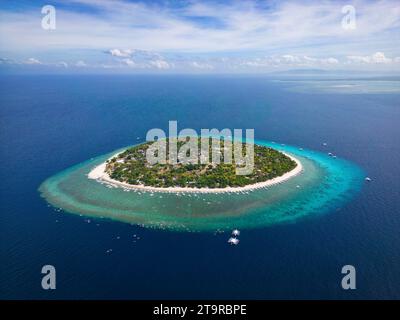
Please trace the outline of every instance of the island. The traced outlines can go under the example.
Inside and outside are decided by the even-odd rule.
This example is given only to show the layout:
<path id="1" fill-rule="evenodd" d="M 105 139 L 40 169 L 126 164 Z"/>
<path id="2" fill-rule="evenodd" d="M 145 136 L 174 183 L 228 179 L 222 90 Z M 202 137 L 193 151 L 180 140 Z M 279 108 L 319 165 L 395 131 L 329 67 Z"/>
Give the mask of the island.
<path id="1" fill-rule="evenodd" d="M 284 181 L 302 172 L 301 162 L 292 156 L 272 148 L 254 144 L 254 166 L 250 175 L 238 175 L 235 170 L 238 164 L 234 162 L 230 163 L 224 163 L 224 156 L 225 140 L 218 140 L 220 155 L 220 163 L 196 164 L 187 163 L 183 164 L 179 162 L 175 164 L 164 163 L 149 164 L 146 158 L 146 152 L 153 142 L 147 142 L 129 148 L 113 156 L 89 172 L 88 177 L 120 187 L 131 189 L 139 189 L 151 191 L 176 192 L 231 192 L 251 190 L 270 186 Z M 214 147 L 213 138 L 209 138 L 209 153 L 211 156 Z M 240 143 L 244 154 L 246 153 L 246 143 Z M 178 141 L 178 148 L 186 142 Z M 199 146 L 202 142 L 202 138 L 197 138 Z M 199 157 L 201 156 L 199 147 Z"/>
<path id="2" fill-rule="evenodd" d="M 177 165 L 175 169 L 166 167 L 164 171 L 144 162 L 144 152 L 152 145 L 145 143 L 130 147 L 120 148 L 87 160 L 59 172 L 43 181 L 39 188 L 40 195 L 56 210 L 98 219 L 109 219 L 143 227 L 182 232 L 215 232 L 225 230 L 259 228 L 282 223 L 294 222 L 300 219 L 332 211 L 341 207 L 360 191 L 364 184 L 365 172 L 358 166 L 344 159 L 334 158 L 325 153 L 271 141 L 256 140 L 255 145 L 255 171 L 248 178 L 234 177 L 231 170 L 224 174 L 217 170 L 220 165 L 213 167 L 204 167 L 202 172 L 198 167 Z M 216 177 L 224 177 L 226 183 L 219 181 L 215 181 Z M 185 182 L 195 181 L 189 188 Z M 243 185 L 239 184 L 243 178 L 247 184 Z M 185 176 L 185 180 L 178 180 L 179 176 Z M 158 178 L 171 176 L 171 179 L 162 179 Z M 211 175 L 215 178 L 202 179 Z M 220 171 L 226 166 L 221 164 Z M 149 177 L 155 178 L 152 182 Z"/>

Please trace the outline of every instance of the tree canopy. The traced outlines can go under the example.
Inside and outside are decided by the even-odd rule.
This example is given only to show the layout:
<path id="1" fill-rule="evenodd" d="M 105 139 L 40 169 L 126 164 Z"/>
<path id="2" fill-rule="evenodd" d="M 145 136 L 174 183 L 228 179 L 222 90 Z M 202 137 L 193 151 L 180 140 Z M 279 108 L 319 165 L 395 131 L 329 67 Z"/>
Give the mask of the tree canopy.
<path id="1" fill-rule="evenodd" d="M 220 140 L 220 163 L 216 164 L 210 163 L 206 164 L 181 163 L 171 164 L 167 162 L 166 164 L 148 164 L 146 157 L 146 151 L 153 142 L 147 142 L 130 148 L 121 153 L 117 156 L 107 161 L 106 171 L 112 179 L 134 185 L 142 185 L 156 187 L 173 187 L 210 188 L 241 187 L 247 185 L 266 181 L 284 174 L 292 170 L 296 167 L 296 163 L 283 153 L 268 147 L 258 145 L 254 144 L 254 168 L 250 174 L 246 175 L 237 175 L 235 170 L 238 165 L 237 163 L 224 163 L 224 151 L 225 144 L 224 140 Z M 213 138 L 209 138 L 209 158 L 211 163 L 212 142 Z M 246 143 L 240 143 L 242 146 L 242 154 L 246 155 Z M 184 141 L 178 141 L 178 149 L 186 142 Z M 200 145 L 204 139 L 198 138 L 198 145 Z M 167 146 L 167 158 L 169 150 Z M 200 157 L 200 146 L 198 156 Z M 232 159 L 234 159 L 233 152 Z"/>

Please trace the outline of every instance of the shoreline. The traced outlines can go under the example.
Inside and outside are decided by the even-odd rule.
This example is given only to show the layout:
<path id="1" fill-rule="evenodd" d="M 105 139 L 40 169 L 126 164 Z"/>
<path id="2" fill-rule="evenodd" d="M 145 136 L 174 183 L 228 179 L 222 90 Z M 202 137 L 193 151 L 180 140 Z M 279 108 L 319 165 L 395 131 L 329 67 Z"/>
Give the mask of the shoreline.
<path id="1" fill-rule="evenodd" d="M 88 178 L 116 187 L 137 191 L 151 192 L 168 193 L 231 193 L 249 191 L 269 187 L 286 181 L 300 174 L 303 170 L 301 162 L 296 158 L 284 152 L 279 151 L 291 159 L 296 162 L 296 167 L 292 170 L 278 177 L 273 178 L 266 181 L 248 185 L 241 187 L 210 188 L 175 187 L 167 187 L 169 188 L 147 186 L 143 185 L 132 185 L 125 182 L 121 182 L 110 178 L 109 174 L 105 172 L 106 162 L 103 163 L 93 168 L 88 174 Z M 109 158 L 109 159 L 113 158 L 119 154 L 118 153 Z"/>

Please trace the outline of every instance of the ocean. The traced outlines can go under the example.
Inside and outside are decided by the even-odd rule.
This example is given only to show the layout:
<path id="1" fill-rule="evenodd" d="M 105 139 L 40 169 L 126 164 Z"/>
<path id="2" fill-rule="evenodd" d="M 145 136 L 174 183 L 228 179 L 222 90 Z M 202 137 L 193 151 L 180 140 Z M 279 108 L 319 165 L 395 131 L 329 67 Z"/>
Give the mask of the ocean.
<path id="1" fill-rule="evenodd" d="M 0 75 L 0 238 L 0 297 L 4 299 L 308 299 L 371 299 L 400 298 L 400 147 L 398 141 L 400 134 L 400 82 L 392 79 L 337 79 L 326 81 L 311 79 L 292 81 L 261 76 L 118 75 Z M 242 230 L 239 245 L 233 247 L 226 242 L 230 233 L 180 232 L 144 228 L 116 221 L 93 219 L 60 211 L 49 205 L 40 195 L 38 188 L 49 177 L 79 163 L 144 140 L 147 130 L 154 128 L 167 129 L 169 120 L 178 120 L 178 129 L 189 128 L 254 128 L 256 139 L 298 146 L 325 153 L 329 151 L 357 165 L 371 178 L 351 200 L 331 210 L 289 222 Z M 41 289 L 41 267 L 48 264 L 54 265 L 57 272 L 57 289 L 48 291 Z M 357 272 L 357 290 L 341 289 L 342 265 L 354 265 Z"/>

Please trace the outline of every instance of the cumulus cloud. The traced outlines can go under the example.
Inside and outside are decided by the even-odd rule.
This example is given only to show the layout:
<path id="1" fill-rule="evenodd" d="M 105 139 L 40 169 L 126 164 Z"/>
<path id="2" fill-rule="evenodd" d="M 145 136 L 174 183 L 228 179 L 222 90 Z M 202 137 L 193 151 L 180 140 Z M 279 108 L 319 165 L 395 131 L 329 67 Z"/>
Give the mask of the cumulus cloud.
<path id="1" fill-rule="evenodd" d="M 314 68 L 330 70 L 338 70 L 343 69 L 354 70 L 354 67 L 361 66 L 366 70 L 372 70 L 377 65 L 385 67 L 385 70 L 394 70 L 400 66 L 400 57 L 390 57 L 381 51 L 370 55 L 355 55 L 338 58 L 327 56 L 327 57 L 304 55 L 289 53 L 281 55 L 268 55 L 245 58 L 235 56 L 227 57 L 197 56 L 171 53 L 162 55 L 158 52 L 135 49 L 129 49 L 130 57 L 119 57 L 115 56 L 110 61 L 91 64 L 91 68 L 118 69 L 128 68 L 132 70 L 151 71 L 151 70 L 165 72 L 173 70 L 177 72 L 217 72 L 221 71 L 226 72 L 264 72 L 295 69 L 305 69 Z M 35 58 L 31 58 L 19 61 L 5 58 L 0 58 L 0 64 L 4 65 L 21 64 L 40 65 L 50 67 L 59 67 L 68 68 L 69 66 L 80 67 L 88 67 L 87 63 L 82 60 L 67 62 L 66 61 L 54 62 L 42 61 Z"/>
<path id="2" fill-rule="evenodd" d="M 192 61 L 190 64 L 190 66 L 196 69 L 210 70 L 214 69 L 214 66 L 208 63 L 204 63 L 195 61 Z"/>
<path id="3" fill-rule="evenodd" d="M 42 64 L 42 62 L 35 58 L 31 58 L 33 57 L 29 58 L 24 62 L 25 64 L 36 65 Z"/>
<path id="4" fill-rule="evenodd" d="M 332 57 L 324 58 L 316 57 L 312 57 L 305 55 L 298 55 L 286 54 L 279 56 L 267 56 L 260 58 L 250 59 L 242 61 L 241 64 L 242 66 L 257 67 L 285 67 L 324 67 L 337 65 L 340 63 L 338 59 Z"/>
<path id="5" fill-rule="evenodd" d="M 128 58 L 124 59 L 122 59 L 122 62 L 128 66 L 132 67 L 136 66 L 136 64 L 132 59 Z"/>
<path id="6" fill-rule="evenodd" d="M 351 63 L 356 63 L 375 64 L 387 64 L 392 62 L 393 61 L 391 58 L 387 58 L 383 52 L 377 52 L 369 56 L 347 56 L 348 61 Z"/>
<path id="7" fill-rule="evenodd" d="M 112 49 L 108 51 L 112 56 L 119 57 L 130 57 L 132 53 L 132 50 L 128 49 Z"/>
<path id="8" fill-rule="evenodd" d="M 125 66 L 132 67 L 140 69 L 151 69 L 166 70 L 171 68 L 172 64 L 165 59 L 160 53 L 148 50 L 132 49 L 112 49 L 106 52 L 116 58 L 117 63 L 120 63 L 120 65 Z"/>
<path id="9" fill-rule="evenodd" d="M 282 60 L 289 63 L 298 63 L 302 60 L 299 57 L 287 54 L 282 56 Z"/>
<path id="10" fill-rule="evenodd" d="M 336 64 L 340 63 L 339 62 L 338 59 L 331 57 L 329 58 L 327 58 L 324 62 L 328 64 L 333 64 L 331 65 Z"/>
<path id="11" fill-rule="evenodd" d="M 154 60 L 149 62 L 150 66 L 152 66 L 158 69 L 170 69 L 171 67 L 171 65 L 167 62 L 164 60 Z"/>
<path id="12" fill-rule="evenodd" d="M 80 60 L 76 62 L 75 65 L 77 67 L 85 67 L 88 65 L 82 60 Z"/>

